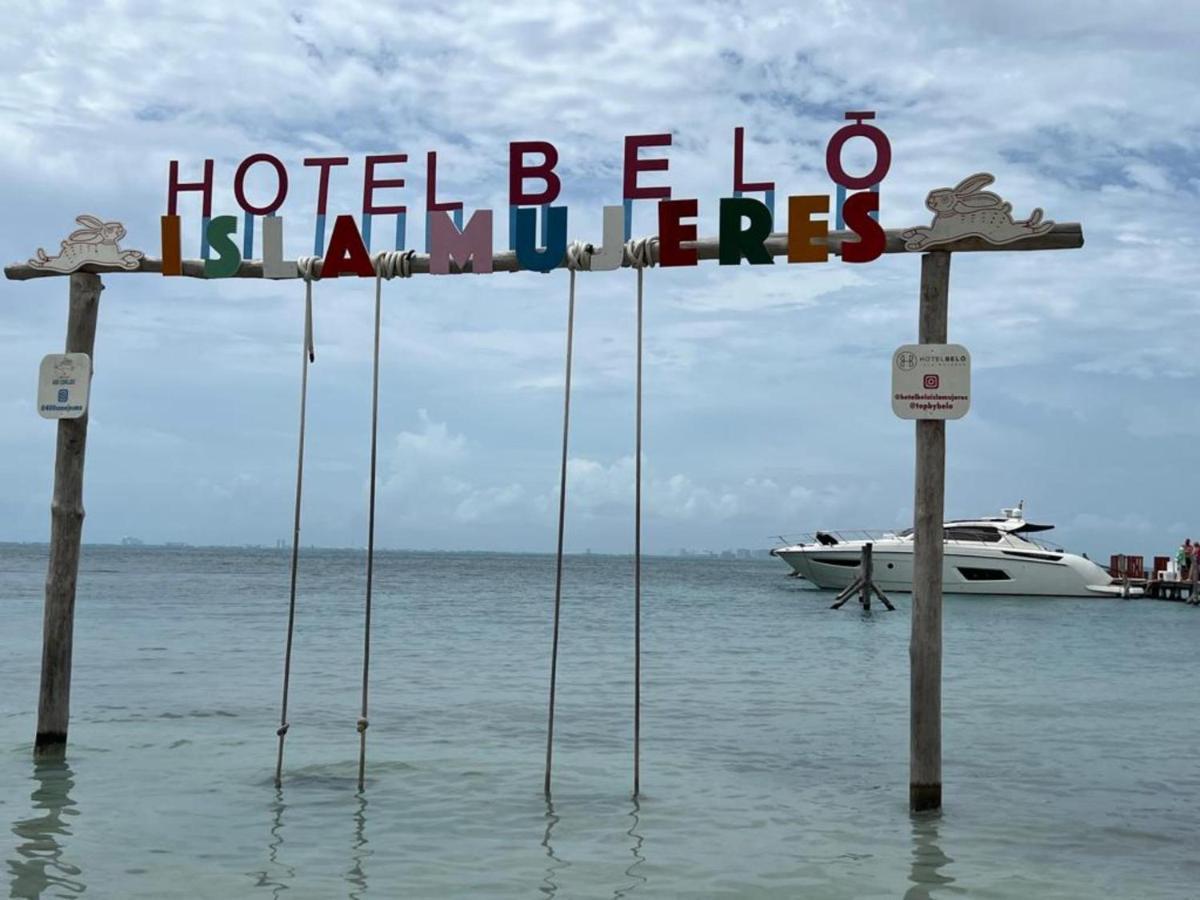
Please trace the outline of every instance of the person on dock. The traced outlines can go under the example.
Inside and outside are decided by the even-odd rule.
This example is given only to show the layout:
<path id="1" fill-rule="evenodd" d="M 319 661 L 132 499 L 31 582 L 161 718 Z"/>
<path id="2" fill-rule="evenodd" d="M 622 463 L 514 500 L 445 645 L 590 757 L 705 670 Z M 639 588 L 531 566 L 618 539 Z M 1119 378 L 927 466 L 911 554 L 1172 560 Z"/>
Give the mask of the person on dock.
<path id="1" fill-rule="evenodd" d="M 1176 560 L 1179 580 L 1183 581 L 1188 579 L 1190 575 L 1190 567 L 1193 562 L 1195 549 L 1190 539 L 1185 539 L 1184 543 L 1177 552 Z"/>

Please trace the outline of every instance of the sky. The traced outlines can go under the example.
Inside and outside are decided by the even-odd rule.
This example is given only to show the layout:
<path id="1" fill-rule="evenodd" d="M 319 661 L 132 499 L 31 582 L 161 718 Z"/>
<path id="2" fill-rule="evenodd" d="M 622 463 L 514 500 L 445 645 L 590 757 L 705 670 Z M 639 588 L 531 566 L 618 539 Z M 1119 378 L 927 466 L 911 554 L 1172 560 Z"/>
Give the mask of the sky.
<path id="1" fill-rule="evenodd" d="M 0 35 L 0 256 L 8 264 L 57 247 L 82 212 L 126 223 L 124 246 L 158 257 L 170 159 L 195 179 L 205 158 L 216 160 L 215 214 L 236 214 L 232 174 L 248 154 L 272 152 L 287 164 L 292 189 L 282 211 L 287 256 L 311 252 L 316 180 L 304 157 L 345 154 L 351 165 L 333 174 L 329 214 L 360 210 L 364 156 L 405 152 L 410 241 L 420 241 L 425 152 L 438 151 L 438 194 L 496 214 L 496 247 L 506 245 L 508 141 L 545 139 L 557 145 L 570 237 L 599 242 L 602 206 L 620 202 L 623 136 L 670 131 L 668 183 L 674 197 L 699 199 L 699 232 L 714 235 L 719 198 L 731 194 L 734 127 L 746 127 L 746 175 L 788 194 L 833 193 L 823 156 L 846 110 L 874 109 L 894 152 L 881 192 L 881 221 L 888 229 L 929 224 L 925 193 L 985 170 L 1019 217 L 1040 206 L 1051 220 L 1082 223 L 1086 245 L 1077 251 L 955 254 L 951 272 L 949 336 L 973 354 L 972 410 L 947 426 L 946 517 L 990 515 L 1023 499 L 1030 518 L 1059 526 L 1051 536 L 1076 552 L 1165 554 L 1200 531 L 1196 464 L 1200 434 L 1200 103 L 1200 8 L 1191 3 L 717 3 L 608 5 L 576 3 L 303 4 L 208 2 L 27 3 Z M 651 269 L 645 276 L 644 548 L 650 552 L 772 546 L 775 537 L 821 528 L 901 527 L 912 523 L 914 426 L 890 411 L 890 357 L 897 346 L 916 340 L 919 258 L 890 254 L 872 263 Z M 304 297 L 302 283 L 169 278 L 106 274 L 95 353 L 85 485 L 85 540 L 269 545 L 291 538 Z M 563 272 L 415 278 L 384 283 L 377 533 L 378 547 L 553 552 L 556 533 L 568 275 Z M 628 270 L 578 276 L 566 537 L 567 551 L 630 552 L 633 540 L 635 275 Z M 302 544 L 366 545 L 374 281 L 343 278 L 314 286 L 316 360 L 310 371 Z M 67 281 L 0 281 L 0 541 L 44 541 L 48 534 L 56 426 L 35 413 L 38 361 L 64 345 Z M 181 200 L 185 256 L 197 256 L 199 205 Z M 653 206 L 636 206 L 634 235 L 655 232 Z M 373 249 L 382 251 L 392 220 L 378 218 Z M 867 158 L 851 143 L 846 162 Z"/>

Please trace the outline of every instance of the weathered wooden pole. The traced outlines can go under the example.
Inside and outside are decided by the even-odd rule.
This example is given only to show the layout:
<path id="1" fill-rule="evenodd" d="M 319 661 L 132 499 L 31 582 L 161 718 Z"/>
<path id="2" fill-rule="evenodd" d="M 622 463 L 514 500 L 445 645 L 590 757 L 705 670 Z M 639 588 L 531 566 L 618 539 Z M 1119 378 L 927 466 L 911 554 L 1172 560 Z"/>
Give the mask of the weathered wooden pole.
<path id="1" fill-rule="evenodd" d="M 862 583 L 860 597 L 860 602 L 864 610 L 870 610 L 873 578 L 872 543 L 868 542 L 863 545 L 861 559 Z"/>
<path id="2" fill-rule="evenodd" d="M 941 692 L 943 536 L 945 469 L 945 420 L 921 419 L 916 421 L 914 570 L 910 654 L 910 810 L 940 810 L 942 797 L 941 758 Z M 950 252 L 936 251 L 922 255 L 919 320 L 919 343 L 946 343 Z"/>
<path id="3" fill-rule="evenodd" d="M 37 727 L 34 752 L 36 756 L 61 755 L 65 753 L 68 729 L 74 610 L 82 528 L 84 516 L 82 493 L 88 414 L 86 410 L 79 418 L 59 420 L 51 513 L 51 533 L 44 608 L 43 651 Z M 93 354 L 97 323 L 98 303 L 103 286 L 99 274 L 75 273 L 70 275 L 70 295 L 65 352 Z"/>

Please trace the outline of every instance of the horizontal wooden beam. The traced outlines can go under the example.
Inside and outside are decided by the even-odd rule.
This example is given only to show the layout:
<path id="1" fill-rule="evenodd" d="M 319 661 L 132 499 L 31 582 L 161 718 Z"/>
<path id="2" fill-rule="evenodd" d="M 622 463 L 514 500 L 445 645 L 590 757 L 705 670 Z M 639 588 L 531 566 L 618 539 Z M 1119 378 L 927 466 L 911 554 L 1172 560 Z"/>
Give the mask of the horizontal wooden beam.
<path id="1" fill-rule="evenodd" d="M 967 238 L 927 249 L 952 252 L 1021 251 L 1071 249 L 1083 247 L 1082 226 L 1078 223 L 1058 223 L 1047 233 L 1001 245 L 991 244 L 979 238 Z M 101 274 L 129 272 L 162 274 L 162 260 L 144 256 L 137 269 L 127 270 L 113 266 L 89 264 L 83 266 L 77 271 Z M 5 276 L 11 280 L 24 280 L 65 274 L 20 263 L 4 267 Z M 701 260 L 716 260 L 719 254 L 719 243 L 717 237 L 706 237 L 694 242 L 683 242 L 683 248 L 695 247 Z M 906 251 L 904 233 L 910 229 L 887 229 L 885 253 L 906 253 L 919 256 L 923 251 Z M 493 270 L 499 272 L 521 271 L 514 251 L 505 250 L 493 254 Z M 841 255 L 843 242 L 857 242 L 857 235 L 851 231 L 835 231 L 828 234 L 824 241 L 833 255 Z M 771 256 L 786 256 L 788 237 L 786 233 L 773 233 L 764 244 Z M 263 278 L 262 261 L 243 261 L 234 278 Z M 204 278 L 204 260 L 190 259 L 182 262 L 183 276 Z M 412 274 L 429 274 L 429 255 L 417 253 L 412 260 Z M 451 259 L 451 274 L 460 274 L 471 271 L 470 264 L 463 270 Z M 628 266 L 632 263 L 627 253 L 622 265 Z M 657 245 L 652 253 L 657 263 Z M 320 268 L 319 262 L 316 269 L 319 278 Z"/>

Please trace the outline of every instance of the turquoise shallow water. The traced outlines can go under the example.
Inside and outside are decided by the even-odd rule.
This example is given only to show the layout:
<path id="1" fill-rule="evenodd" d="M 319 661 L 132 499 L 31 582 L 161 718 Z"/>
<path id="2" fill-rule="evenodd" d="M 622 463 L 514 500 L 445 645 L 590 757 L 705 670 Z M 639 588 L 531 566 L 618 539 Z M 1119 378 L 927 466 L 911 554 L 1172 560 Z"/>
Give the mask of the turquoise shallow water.
<path id="1" fill-rule="evenodd" d="M 285 788 L 272 787 L 287 594 L 287 554 L 276 551 L 86 547 L 79 587 L 70 756 L 66 764 L 35 765 L 31 758 L 39 667 L 44 547 L 0 547 L 0 805 L 9 896 L 129 898 L 331 897 L 1200 898 L 1200 611 L 1174 603 L 947 597 L 945 612 L 944 765 L 946 810 L 939 818 L 907 813 L 907 595 L 896 612 L 829 611 L 830 597 L 787 577 L 780 562 L 652 558 L 644 563 L 643 797 L 631 802 L 631 560 L 571 556 L 566 568 L 553 805 L 541 793 L 554 562 L 550 556 L 381 554 L 377 564 L 367 791 L 355 793 L 364 556 L 355 552 L 303 551 Z"/>

